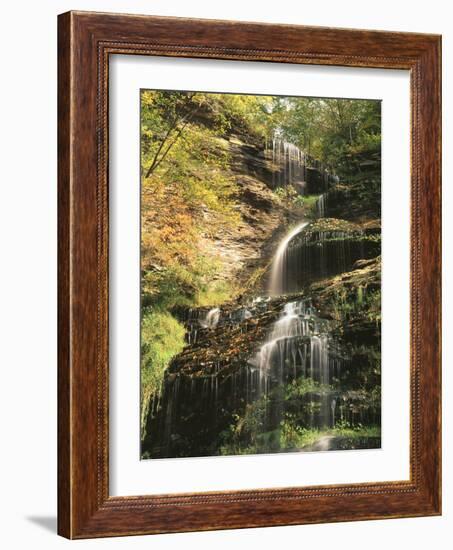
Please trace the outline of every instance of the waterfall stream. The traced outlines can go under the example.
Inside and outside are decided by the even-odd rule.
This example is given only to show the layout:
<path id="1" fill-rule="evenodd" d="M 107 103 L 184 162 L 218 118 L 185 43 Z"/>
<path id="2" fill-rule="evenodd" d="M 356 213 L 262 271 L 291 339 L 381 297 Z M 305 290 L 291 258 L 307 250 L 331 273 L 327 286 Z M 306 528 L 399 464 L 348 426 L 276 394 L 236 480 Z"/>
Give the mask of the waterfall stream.
<path id="1" fill-rule="evenodd" d="M 259 369 L 259 396 L 264 397 L 266 408 L 273 409 L 274 424 L 281 422 L 284 410 L 280 407 L 283 396 L 276 396 L 285 381 L 302 378 L 312 380 L 314 392 L 309 394 L 309 399 L 316 399 L 319 405 L 319 413 L 310 419 L 311 427 L 332 426 L 334 421 L 336 393 L 329 390 L 333 374 L 338 377 L 342 363 L 329 357 L 331 338 L 329 334 L 330 322 L 319 318 L 309 299 L 297 301 L 290 301 L 285 304 L 281 315 L 274 324 L 267 339 L 255 356 L 249 360 L 250 364 Z M 266 418 L 270 414 L 266 411 Z M 276 411 L 276 405 L 280 410 Z"/>
<path id="2" fill-rule="evenodd" d="M 295 145 L 275 137 L 272 140 L 272 161 L 277 170 L 273 172 L 273 187 L 281 187 L 296 183 L 300 184 L 302 190 L 306 179 L 306 154 Z"/>
<path id="3" fill-rule="evenodd" d="M 327 205 L 327 192 L 322 194 L 321 194 L 316 203 L 316 208 L 318 217 L 321 218 L 325 217 L 326 213 Z"/>
<path id="4" fill-rule="evenodd" d="M 272 149 L 266 149 L 268 158 L 272 160 L 272 185 L 273 189 L 285 187 L 291 185 L 297 190 L 300 195 L 311 194 L 318 194 L 321 192 L 326 192 L 331 186 L 336 185 L 339 181 L 338 176 L 328 167 L 322 163 L 308 155 L 296 145 L 282 139 L 278 135 L 274 135 L 272 142 Z"/>
<path id="5" fill-rule="evenodd" d="M 272 263 L 269 287 L 269 295 L 278 295 L 284 293 L 284 276 L 285 272 L 284 270 L 288 246 L 292 239 L 297 235 L 307 226 L 309 222 L 305 221 L 299 224 L 284 237 L 278 247 Z"/>
<path id="6" fill-rule="evenodd" d="M 216 307 L 217 308 L 213 308 L 208 311 L 205 318 L 199 320 L 200 325 L 204 328 L 215 328 L 217 325 L 219 321 L 220 317 L 220 309 Z"/>

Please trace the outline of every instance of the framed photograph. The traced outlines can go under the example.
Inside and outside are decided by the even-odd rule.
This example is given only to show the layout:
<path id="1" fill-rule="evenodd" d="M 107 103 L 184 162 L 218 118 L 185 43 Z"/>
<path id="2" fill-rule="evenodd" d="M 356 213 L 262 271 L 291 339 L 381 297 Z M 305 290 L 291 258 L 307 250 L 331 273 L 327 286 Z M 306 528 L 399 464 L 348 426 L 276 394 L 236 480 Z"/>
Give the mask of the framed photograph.
<path id="1" fill-rule="evenodd" d="M 80 538 L 436 515 L 441 514 L 440 243 L 441 130 L 440 37 L 433 35 L 77 12 L 59 15 L 59 182 L 59 494 L 58 533 L 68 538 Z"/>

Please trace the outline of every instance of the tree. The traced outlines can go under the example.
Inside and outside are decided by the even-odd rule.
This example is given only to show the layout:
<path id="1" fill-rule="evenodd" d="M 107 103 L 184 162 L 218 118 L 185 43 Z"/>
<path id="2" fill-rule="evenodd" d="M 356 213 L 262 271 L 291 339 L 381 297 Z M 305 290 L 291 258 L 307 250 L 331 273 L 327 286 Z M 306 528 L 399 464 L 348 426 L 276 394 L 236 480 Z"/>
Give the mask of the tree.
<path id="1" fill-rule="evenodd" d="M 153 172 L 165 159 L 172 148 L 176 143 L 182 133 L 199 109 L 202 102 L 199 94 L 179 92 L 154 92 L 145 91 L 142 95 L 142 121 L 142 141 L 144 149 L 143 154 L 152 153 L 151 162 L 145 173 L 146 178 L 150 177 Z"/>

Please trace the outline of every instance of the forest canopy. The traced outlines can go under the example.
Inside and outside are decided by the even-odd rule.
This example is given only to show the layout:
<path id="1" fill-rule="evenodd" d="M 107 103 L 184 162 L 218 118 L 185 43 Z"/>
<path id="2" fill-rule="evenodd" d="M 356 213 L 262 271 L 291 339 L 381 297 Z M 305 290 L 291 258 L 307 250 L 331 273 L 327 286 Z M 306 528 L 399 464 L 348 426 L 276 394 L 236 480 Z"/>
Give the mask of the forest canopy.
<path id="1" fill-rule="evenodd" d="M 166 157 L 183 133 L 203 117 L 209 117 L 209 128 L 217 134 L 240 128 L 264 139 L 270 140 L 276 136 L 294 144 L 325 164 L 335 166 L 338 173 L 347 172 L 355 155 L 380 150 L 381 128 L 381 101 L 295 97 L 259 96 L 174 92 L 161 92 L 143 91 L 142 96 L 142 166 L 144 175 L 148 176 Z"/>

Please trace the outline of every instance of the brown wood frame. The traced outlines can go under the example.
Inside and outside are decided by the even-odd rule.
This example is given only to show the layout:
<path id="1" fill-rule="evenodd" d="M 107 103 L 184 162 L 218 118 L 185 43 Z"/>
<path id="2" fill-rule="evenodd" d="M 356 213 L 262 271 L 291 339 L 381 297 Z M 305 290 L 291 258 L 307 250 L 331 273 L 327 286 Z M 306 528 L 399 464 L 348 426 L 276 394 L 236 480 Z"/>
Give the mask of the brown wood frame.
<path id="1" fill-rule="evenodd" d="M 441 483 L 440 276 L 441 96 L 440 77 L 441 37 L 435 35 L 338 29 L 81 12 L 69 12 L 59 16 L 58 199 L 59 262 L 58 431 L 58 532 L 65 537 L 76 538 L 203 530 L 434 515 L 441 514 Z M 108 483 L 108 61 L 111 54 L 131 54 L 366 67 L 410 70 L 411 80 L 411 424 L 410 481 L 132 497 L 109 497 Z"/>

